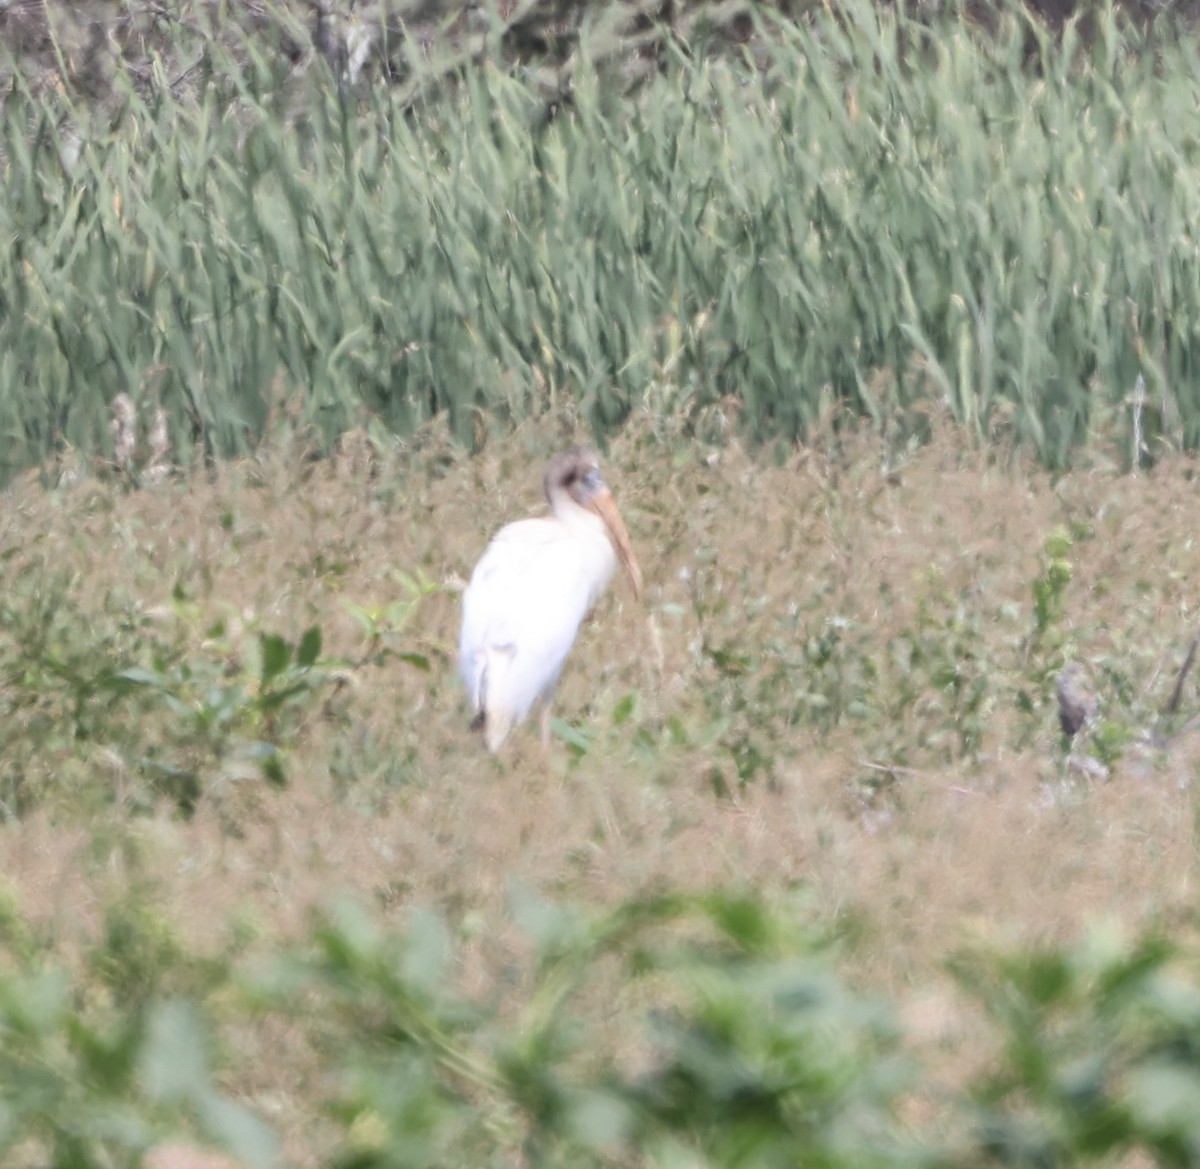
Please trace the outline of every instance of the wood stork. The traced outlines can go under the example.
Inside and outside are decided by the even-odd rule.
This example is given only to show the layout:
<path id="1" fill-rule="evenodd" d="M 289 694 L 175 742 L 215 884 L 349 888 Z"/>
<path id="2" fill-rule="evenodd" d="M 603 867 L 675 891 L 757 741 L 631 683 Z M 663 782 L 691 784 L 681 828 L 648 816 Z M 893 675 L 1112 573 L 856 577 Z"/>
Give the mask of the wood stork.
<path id="1" fill-rule="evenodd" d="M 556 455 L 546 467 L 543 484 L 552 515 L 513 522 L 498 531 L 475 568 L 464 594 L 459 653 L 459 668 L 475 711 L 474 729 L 483 729 L 486 748 L 495 753 L 513 728 L 525 720 L 536 702 L 541 704 L 541 742 L 548 744 L 551 701 L 563 666 L 585 616 L 602 595 L 620 560 L 629 577 L 636 598 L 641 596 L 642 574 L 617 505 L 603 478 L 596 451 L 574 445 Z"/>

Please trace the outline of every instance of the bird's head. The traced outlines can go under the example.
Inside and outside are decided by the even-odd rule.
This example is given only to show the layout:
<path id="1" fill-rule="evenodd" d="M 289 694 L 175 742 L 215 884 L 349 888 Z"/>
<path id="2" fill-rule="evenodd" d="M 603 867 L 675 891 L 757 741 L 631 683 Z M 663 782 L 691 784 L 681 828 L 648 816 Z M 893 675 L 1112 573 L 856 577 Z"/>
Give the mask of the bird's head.
<path id="1" fill-rule="evenodd" d="M 558 500 L 565 496 L 577 505 L 597 515 L 603 522 L 619 559 L 630 580 L 635 596 L 640 598 L 642 587 L 642 574 L 621 515 L 611 491 L 604 480 L 598 453 L 589 447 L 572 446 L 556 455 L 547 466 L 544 478 L 544 490 L 551 507 L 557 509 Z"/>

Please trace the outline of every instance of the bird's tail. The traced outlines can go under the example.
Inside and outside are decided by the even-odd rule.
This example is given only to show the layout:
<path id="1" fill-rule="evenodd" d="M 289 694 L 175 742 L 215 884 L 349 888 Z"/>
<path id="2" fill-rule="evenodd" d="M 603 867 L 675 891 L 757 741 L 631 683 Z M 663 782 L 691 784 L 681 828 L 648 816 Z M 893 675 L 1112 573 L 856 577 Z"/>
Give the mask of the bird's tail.
<path id="1" fill-rule="evenodd" d="M 484 728 L 484 739 L 487 749 L 495 754 L 500 749 L 514 725 L 514 718 L 512 712 L 508 710 L 493 710 L 487 710 Z"/>
<path id="2" fill-rule="evenodd" d="M 493 753 L 499 750 L 515 724 L 517 714 L 506 701 L 508 690 L 508 675 L 514 655 L 513 648 L 509 646 L 489 647 L 485 652 L 485 662 L 480 695 L 480 711 L 472 725 L 482 723 L 486 748 Z"/>

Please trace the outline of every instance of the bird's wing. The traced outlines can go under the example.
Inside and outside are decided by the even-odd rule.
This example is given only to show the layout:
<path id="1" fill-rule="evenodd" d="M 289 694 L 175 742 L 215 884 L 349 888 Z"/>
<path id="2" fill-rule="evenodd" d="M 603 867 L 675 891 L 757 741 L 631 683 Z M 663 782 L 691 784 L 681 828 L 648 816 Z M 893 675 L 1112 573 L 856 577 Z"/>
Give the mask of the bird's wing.
<path id="1" fill-rule="evenodd" d="M 522 721 L 539 696 L 552 691 L 592 598 L 586 568 L 572 540 L 564 538 L 560 526 L 549 520 L 528 520 L 509 525 L 498 533 L 477 565 L 463 598 L 463 621 L 460 642 L 460 668 L 475 709 L 506 710 L 513 721 Z"/>

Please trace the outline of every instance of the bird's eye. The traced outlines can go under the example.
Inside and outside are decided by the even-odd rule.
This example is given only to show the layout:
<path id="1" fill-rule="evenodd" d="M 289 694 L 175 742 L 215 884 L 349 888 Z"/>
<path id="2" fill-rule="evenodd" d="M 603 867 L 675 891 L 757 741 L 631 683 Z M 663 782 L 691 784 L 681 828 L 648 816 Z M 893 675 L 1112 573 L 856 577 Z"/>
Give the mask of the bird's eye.
<path id="1" fill-rule="evenodd" d="M 603 486 L 603 479 L 599 468 L 590 468 L 583 477 L 583 481 L 585 486 L 589 492 L 594 492 Z"/>

